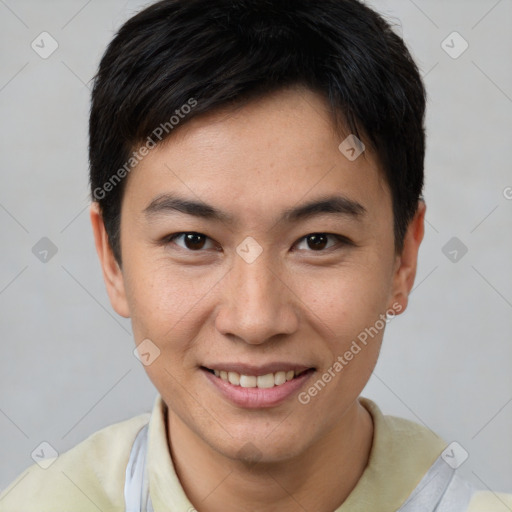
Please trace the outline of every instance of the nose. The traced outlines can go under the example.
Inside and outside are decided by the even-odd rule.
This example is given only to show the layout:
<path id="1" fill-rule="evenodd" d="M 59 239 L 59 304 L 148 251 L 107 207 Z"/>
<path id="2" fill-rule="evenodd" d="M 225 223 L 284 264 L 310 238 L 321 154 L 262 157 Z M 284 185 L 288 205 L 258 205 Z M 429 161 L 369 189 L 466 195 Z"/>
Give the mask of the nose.
<path id="1" fill-rule="evenodd" d="M 291 283 L 286 283 L 282 274 L 274 263 L 271 268 L 269 259 L 265 255 L 265 251 L 254 261 L 250 264 L 237 255 L 231 271 L 225 276 L 223 300 L 216 317 L 216 327 L 218 331 L 227 336 L 233 337 L 253 345 L 262 344 L 283 335 L 289 335 L 296 331 L 299 323 L 297 305 L 299 301 L 291 289 Z"/>

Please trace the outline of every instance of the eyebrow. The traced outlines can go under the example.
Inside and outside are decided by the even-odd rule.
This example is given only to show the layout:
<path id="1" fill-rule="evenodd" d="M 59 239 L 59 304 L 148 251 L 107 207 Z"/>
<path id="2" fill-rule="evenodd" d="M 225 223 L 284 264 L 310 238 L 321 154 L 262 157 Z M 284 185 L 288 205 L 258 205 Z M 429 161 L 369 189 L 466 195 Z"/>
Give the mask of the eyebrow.
<path id="1" fill-rule="evenodd" d="M 196 201 L 173 194 L 162 194 L 153 199 L 143 212 L 148 220 L 178 212 L 204 219 L 231 225 L 235 223 L 235 219 L 232 215 L 204 202 Z M 284 210 L 277 221 L 291 223 L 301 221 L 324 214 L 331 214 L 350 217 L 359 220 L 367 213 L 366 208 L 358 202 L 341 195 L 331 195 L 321 197 L 307 203 Z"/>

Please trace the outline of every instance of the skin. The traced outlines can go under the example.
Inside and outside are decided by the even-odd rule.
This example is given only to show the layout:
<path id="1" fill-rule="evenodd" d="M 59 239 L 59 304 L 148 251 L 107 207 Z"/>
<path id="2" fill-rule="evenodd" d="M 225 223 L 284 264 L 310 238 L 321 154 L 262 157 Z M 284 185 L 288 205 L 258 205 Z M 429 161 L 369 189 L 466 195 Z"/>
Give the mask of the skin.
<path id="1" fill-rule="evenodd" d="M 425 204 L 420 200 L 400 254 L 395 254 L 391 195 L 374 154 L 368 149 L 354 161 L 349 161 L 337 148 L 345 136 L 335 132 L 322 97 L 308 90 L 290 87 L 237 109 L 219 111 L 190 121 L 146 156 L 128 176 L 121 211 L 121 237 L 122 269 L 115 260 L 107 239 L 98 205 L 93 203 L 90 216 L 110 302 L 118 314 L 131 318 L 136 345 L 148 337 L 162 352 L 145 370 L 168 406 L 169 445 L 177 474 L 188 497 L 199 512 L 224 511 L 226 502 L 236 511 L 295 512 L 300 509 L 331 512 L 344 501 L 364 472 L 374 435 L 371 417 L 358 399 L 376 364 L 382 340 L 383 329 L 305 406 L 294 395 L 276 407 L 249 409 L 234 405 L 220 394 L 198 367 L 216 362 L 264 364 L 275 361 L 297 362 L 316 369 L 300 392 L 308 389 L 350 346 L 360 333 L 394 305 L 397 314 L 404 311 L 415 278 L 418 250 L 423 237 Z M 282 211 L 335 191 L 361 204 L 367 211 L 361 219 L 325 214 L 290 224 L 275 222 Z M 237 222 L 230 226 L 180 213 L 169 213 L 148 217 L 143 210 L 162 192 L 174 192 L 191 199 L 204 201 L 234 216 Z M 235 248 L 249 235 L 262 247 L 262 253 L 251 265 L 238 255 Z M 312 233 L 331 233 L 344 236 L 353 243 L 342 243 L 330 236 L 325 248 L 318 249 L 305 238 Z M 203 247 L 186 243 L 183 237 L 161 244 L 163 237 L 180 232 L 204 233 Z"/>

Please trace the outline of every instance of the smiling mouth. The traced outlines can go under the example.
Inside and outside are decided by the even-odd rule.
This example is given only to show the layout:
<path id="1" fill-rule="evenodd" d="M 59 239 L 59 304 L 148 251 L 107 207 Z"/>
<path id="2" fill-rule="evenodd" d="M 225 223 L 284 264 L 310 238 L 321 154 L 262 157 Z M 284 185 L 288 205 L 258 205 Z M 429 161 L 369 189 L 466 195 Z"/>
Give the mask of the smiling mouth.
<path id="1" fill-rule="evenodd" d="M 258 376 L 241 374 L 237 372 L 213 369 L 205 367 L 200 367 L 203 369 L 214 375 L 218 378 L 235 386 L 239 386 L 245 388 L 255 388 L 266 389 L 282 385 L 307 373 L 315 371 L 315 369 L 311 368 L 299 370 L 279 371 Z"/>

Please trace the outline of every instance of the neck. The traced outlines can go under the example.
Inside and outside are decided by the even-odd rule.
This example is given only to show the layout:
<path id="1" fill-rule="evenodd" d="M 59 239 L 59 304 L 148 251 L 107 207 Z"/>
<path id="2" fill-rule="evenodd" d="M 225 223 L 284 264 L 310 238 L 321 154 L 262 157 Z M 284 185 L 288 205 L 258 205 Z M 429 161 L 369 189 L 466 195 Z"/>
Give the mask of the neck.
<path id="1" fill-rule="evenodd" d="M 357 400 L 333 429 L 299 455 L 279 462 L 249 464 L 226 457 L 213 449 L 197 436 L 174 414 L 168 409 L 169 444 L 175 469 L 184 491 L 198 512 L 225 512 L 227 502 L 233 510 L 259 510 L 267 512 L 295 512 L 302 509 L 323 512 L 331 512 L 342 504 L 357 484 L 367 464 L 373 440 L 373 424 L 370 414 Z"/>

